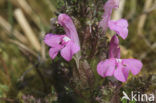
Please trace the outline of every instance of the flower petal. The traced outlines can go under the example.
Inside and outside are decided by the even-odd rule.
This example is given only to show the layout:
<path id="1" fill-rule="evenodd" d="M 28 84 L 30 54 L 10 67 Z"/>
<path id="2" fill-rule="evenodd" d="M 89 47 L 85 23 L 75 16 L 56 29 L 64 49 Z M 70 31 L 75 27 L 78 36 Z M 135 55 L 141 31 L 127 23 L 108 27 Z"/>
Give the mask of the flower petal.
<path id="1" fill-rule="evenodd" d="M 105 32 L 108 27 L 108 20 L 109 22 L 111 18 L 112 10 L 113 8 L 117 8 L 119 5 L 119 0 L 109 0 L 105 3 L 104 8 L 104 13 L 102 17 L 102 19 L 99 24 L 100 27 L 102 27 L 104 32 Z"/>
<path id="2" fill-rule="evenodd" d="M 114 77 L 118 80 L 122 82 L 125 82 L 127 80 L 128 76 L 128 71 L 129 73 L 128 69 L 126 69 L 119 63 L 117 67 L 114 72 Z"/>
<path id="3" fill-rule="evenodd" d="M 113 59 L 106 59 L 105 61 L 101 61 L 97 66 L 97 71 L 100 76 L 104 77 L 108 76 L 112 76 L 114 72 L 115 68 L 115 59 L 111 58 Z"/>
<path id="4" fill-rule="evenodd" d="M 141 61 L 134 59 L 123 59 L 123 63 L 126 67 L 125 68 L 129 69 L 132 73 L 133 75 L 137 75 L 140 71 L 143 65 Z"/>
<path id="5" fill-rule="evenodd" d="M 115 35 L 114 35 L 111 40 L 110 42 L 109 49 L 109 58 L 120 58 L 120 53 L 119 40 L 117 36 Z"/>
<path id="6" fill-rule="evenodd" d="M 61 41 L 61 39 L 62 39 L 64 35 L 60 35 L 52 34 L 48 34 L 46 35 L 45 36 L 44 41 L 47 45 L 51 47 L 55 47 L 58 46 Z"/>
<path id="7" fill-rule="evenodd" d="M 50 57 L 53 59 L 56 57 L 58 53 L 61 48 L 50 48 L 49 53 Z"/>
<path id="8" fill-rule="evenodd" d="M 77 30 L 76 32 L 76 28 L 71 18 L 66 14 L 60 14 L 58 17 L 58 21 L 61 26 L 63 26 L 67 36 L 76 44 L 80 46 L 78 35 Z"/>
<path id="9" fill-rule="evenodd" d="M 108 22 L 108 25 L 111 30 L 113 30 L 120 36 L 124 39 L 128 36 L 128 24 L 127 20 L 123 19 L 119 19 L 121 20 L 114 21 L 112 20 Z"/>
<path id="10" fill-rule="evenodd" d="M 71 57 L 80 50 L 80 47 L 76 44 L 71 41 L 69 41 L 66 45 L 61 51 L 61 55 L 65 60 L 69 61 L 73 58 Z"/>

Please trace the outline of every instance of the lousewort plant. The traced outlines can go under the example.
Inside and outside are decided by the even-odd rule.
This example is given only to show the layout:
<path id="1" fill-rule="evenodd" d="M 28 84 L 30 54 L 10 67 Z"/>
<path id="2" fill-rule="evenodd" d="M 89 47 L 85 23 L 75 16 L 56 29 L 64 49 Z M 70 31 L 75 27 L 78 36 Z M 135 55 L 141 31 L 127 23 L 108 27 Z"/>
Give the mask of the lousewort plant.
<path id="1" fill-rule="evenodd" d="M 72 85 L 72 90 L 83 98 L 87 98 L 88 99 L 90 103 L 94 103 L 95 98 L 94 94 L 97 89 L 97 85 L 99 86 L 100 83 L 95 84 L 94 79 L 95 81 L 100 79 L 95 79 L 96 78 L 103 77 L 102 80 L 104 80 L 103 78 L 108 76 L 115 77 L 118 83 L 126 82 L 130 73 L 134 74 L 132 75 L 137 75 L 141 70 L 143 65 L 141 61 L 132 58 L 128 59 L 121 59 L 120 56 L 120 48 L 118 36 L 125 40 L 127 38 L 128 34 L 128 22 L 126 19 L 112 20 L 111 19 L 112 10 L 118 8 L 119 6 L 119 0 L 109 0 L 105 3 L 104 8 L 104 13 L 102 17 L 102 20 L 98 23 L 100 24 L 95 23 L 95 24 L 91 22 L 92 20 L 90 20 L 84 19 L 87 21 L 86 25 L 81 27 L 81 25 L 79 25 L 82 30 L 78 31 L 79 33 L 79 37 L 71 17 L 70 17 L 66 14 L 61 13 L 58 17 L 58 23 L 64 28 L 65 34 L 58 34 L 48 33 L 44 38 L 44 42 L 50 47 L 49 54 L 51 58 L 52 59 L 56 59 L 55 58 L 58 54 L 60 51 L 61 56 L 68 62 L 79 53 L 80 49 L 80 43 L 81 45 L 81 51 L 82 55 L 75 59 L 76 66 L 72 64 L 72 65 L 68 66 L 75 69 L 69 69 L 69 70 L 72 74 L 73 77 L 68 79 Z M 99 47 L 100 37 L 104 37 L 107 30 L 108 28 L 116 33 L 116 34 L 112 36 L 111 40 L 108 47 L 108 53 L 104 53 L 109 55 L 107 59 L 107 57 L 101 60 L 99 63 L 97 62 L 99 58 L 97 55 L 101 51 L 96 49 Z M 86 22 L 81 19 L 82 20 L 79 20 L 78 24 L 83 24 Z M 84 16 L 85 18 L 85 15 L 78 15 L 77 13 L 77 19 Z M 83 38 L 81 44 L 78 37 Z M 85 11 L 82 7 L 82 12 L 87 12 L 87 8 Z M 89 28 L 85 27 L 87 24 L 91 26 Z M 96 73 L 98 77 L 95 77 L 95 73 L 92 71 L 96 71 Z M 113 95 L 118 95 L 116 91 Z M 106 40 L 101 43 L 106 43 Z M 87 39 L 91 37 L 91 40 Z M 104 57 L 102 54 L 100 57 Z M 95 68 L 91 67 L 91 65 L 95 67 Z M 95 18 L 93 21 L 96 22 Z M 86 55 L 88 55 L 89 53 L 90 57 Z M 86 91 L 88 92 L 82 92 L 84 91 L 82 90 Z M 101 34 L 104 35 L 104 36 L 101 36 Z M 73 63 L 75 62 L 71 62 L 69 63 Z M 84 28 L 85 31 L 83 31 Z M 91 64 L 93 63 L 94 65 Z M 88 93 L 87 95 L 85 94 Z"/>

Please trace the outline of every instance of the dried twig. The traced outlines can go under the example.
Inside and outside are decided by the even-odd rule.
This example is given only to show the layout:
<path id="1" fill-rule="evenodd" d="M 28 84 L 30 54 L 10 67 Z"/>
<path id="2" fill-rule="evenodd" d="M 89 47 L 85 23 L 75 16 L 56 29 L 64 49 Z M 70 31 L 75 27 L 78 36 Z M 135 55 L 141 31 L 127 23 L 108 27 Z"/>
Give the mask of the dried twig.
<path id="1" fill-rule="evenodd" d="M 146 57 L 146 56 L 149 51 L 153 50 L 152 49 L 152 46 L 150 42 L 145 38 L 145 35 L 144 37 L 142 30 L 143 32 L 143 28 L 145 24 L 147 17 L 147 13 L 145 12 L 149 12 L 150 9 L 153 2 L 153 0 L 146 0 L 145 3 L 144 7 L 144 11 L 142 15 L 140 16 L 138 24 L 138 31 L 137 31 L 139 36 L 144 40 L 146 44 L 149 48 L 150 50 L 147 51 L 147 53 L 145 53 L 142 54 L 140 58 L 142 59 Z"/>
<path id="2" fill-rule="evenodd" d="M 18 2 L 20 7 L 28 14 L 30 15 L 32 13 L 32 9 L 26 1 L 27 0 L 17 0 L 17 2 Z"/>
<path id="3" fill-rule="evenodd" d="M 11 0 L 13 1 L 11 2 L 16 1 L 18 2 L 14 5 L 16 5 L 21 8 L 22 8 L 22 9 L 24 12 L 26 14 L 33 20 L 36 25 L 36 27 L 37 25 L 39 29 L 40 27 L 39 28 L 40 24 L 40 21 L 39 16 L 36 15 L 33 11 L 29 4 L 28 4 L 26 0 Z"/>
<path id="4" fill-rule="evenodd" d="M 11 25 L 1 16 L 0 17 L 0 26 L 4 28 L 8 33 L 9 34 L 13 34 L 17 39 L 23 43 L 27 44 L 28 42 L 28 41 L 24 36 L 24 35 L 19 32 L 17 31 L 19 30 L 14 29 L 12 33 L 11 29 Z"/>
<path id="5" fill-rule="evenodd" d="M 130 3 L 130 11 L 127 16 L 126 18 L 128 19 L 132 19 L 136 13 L 137 1 L 135 0 L 131 0 Z"/>
<path id="6" fill-rule="evenodd" d="M 112 19 L 115 20 L 117 20 L 121 18 L 122 16 L 123 11 L 125 4 L 125 0 L 120 0 L 119 8 L 114 11 Z"/>
<path id="7" fill-rule="evenodd" d="M 35 34 L 31 28 L 23 13 L 21 9 L 16 9 L 14 13 L 16 18 L 24 32 L 26 36 L 30 42 L 33 47 L 39 52 L 40 52 L 41 48 L 40 44 Z"/>
<path id="8" fill-rule="evenodd" d="M 11 40 L 10 38 L 10 42 L 11 42 L 15 44 L 26 51 L 33 55 L 34 57 L 38 58 L 37 53 L 32 50 L 25 45 L 15 40 Z"/>
<path id="9" fill-rule="evenodd" d="M 141 15 L 138 23 L 138 30 L 137 28 L 138 32 L 137 30 L 138 34 L 138 35 L 142 35 L 142 30 L 144 26 L 147 16 L 147 14 L 145 13 Z M 146 0 L 145 3 L 144 7 L 144 11 L 148 10 L 151 6 L 152 5 L 152 1 L 154 0 Z"/>
<path id="10" fill-rule="evenodd" d="M 56 8 L 51 4 L 50 0 L 44 0 L 44 1 L 48 6 L 52 13 L 57 12 Z"/>
<path id="11" fill-rule="evenodd" d="M 144 10 L 144 13 L 149 13 L 153 11 L 154 10 L 156 10 L 156 0 L 155 2 L 151 8 Z"/>
<path id="12" fill-rule="evenodd" d="M 41 46 L 41 55 L 43 60 L 46 60 L 46 51 L 45 44 L 42 39 Z M 41 33 L 42 38 L 44 38 L 44 34 L 46 33 L 42 32 Z"/>

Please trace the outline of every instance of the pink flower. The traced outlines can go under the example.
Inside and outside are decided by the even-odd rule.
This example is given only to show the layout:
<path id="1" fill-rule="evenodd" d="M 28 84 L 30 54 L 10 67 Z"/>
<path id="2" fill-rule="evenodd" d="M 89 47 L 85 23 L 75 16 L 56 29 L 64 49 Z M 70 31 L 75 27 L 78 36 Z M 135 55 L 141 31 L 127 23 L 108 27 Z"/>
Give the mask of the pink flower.
<path id="1" fill-rule="evenodd" d="M 104 8 L 104 14 L 103 14 L 101 22 L 100 21 L 99 25 L 101 28 L 102 26 L 104 33 L 108 27 L 108 22 L 110 21 L 113 8 L 117 8 L 119 5 L 119 0 L 109 0 L 105 3 Z"/>
<path id="2" fill-rule="evenodd" d="M 100 76 L 104 77 L 109 76 L 113 76 L 118 80 L 122 82 L 125 82 L 127 80 L 129 72 L 130 72 L 134 75 L 137 75 L 140 71 L 142 67 L 142 63 L 138 60 L 134 59 L 123 59 L 112 58 L 108 59 L 104 60 L 106 61 L 101 61 L 97 66 L 97 71 Z"/>
<path id="3" fill-rule="evenodd" d="M 120 36 L 124 39 L 128 36 L 128 24 L 127 20 L 123 19 L 121 19 L 116 21 L 110 20 L 108 23 L 108 25 L 111 30 L 113 30 Z"/>
<path id="4" fill-rule="evenodd" d="M 54 34 L 47 34 L 44 39 L 44 41 L 47 45 L 51 47 L 49 51 L 49 54 L 52 59 L 54 59 L 57 55 L 59 52 L 59 51 L 61 52 L 61 56 L 66 60 L 69 61 L 71 60 L 73 55 L 77 53 L 80 49 L 79 40 L 76 29 L 71 19 L 68 15 L 64 14 L 60 14 L 58 18 L 58 20 L 59 24 L 63 26 L 65 30 L 66 34 L 62 35 Z"/>
<path id="5" fill-rule="evenodd" d="M 109 53 L 109 59 L 104 60 L 106 61 L 101 61 L 97 66 L 97 71 L 100 76 L 104 77 L 109 76 L 113 76 L 118 80 L 122 82 L 125 82 L 127 79 L 130 71 L 133 75 L 137 75 L 140 71 L 142 67 L 142 65 L 141 61 L 134 59 L 120 59 L 120 50 L 118 37 L 115 35 L 114 35 L 111 40 L 110 44 Z"/>

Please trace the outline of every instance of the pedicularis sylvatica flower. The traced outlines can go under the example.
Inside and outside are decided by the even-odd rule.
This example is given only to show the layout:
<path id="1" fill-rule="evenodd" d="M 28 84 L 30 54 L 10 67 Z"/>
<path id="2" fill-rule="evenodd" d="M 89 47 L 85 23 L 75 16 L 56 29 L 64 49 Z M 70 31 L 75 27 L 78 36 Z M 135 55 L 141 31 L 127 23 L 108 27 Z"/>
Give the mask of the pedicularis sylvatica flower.
<path id="1" fill-rule="evenodd" d="M 78 35 L 74 24 L 73 23 L 72 19 L 67 15 L 65 14 L 60 14 L 58 17 L 58 23 L 62 26 L 63 26 L 66 33 L 67 34 L 47 34 L 44 39 L 44 41 L 47 45 L 51 47 L 49 51 L 49 54 L 52 59 L 54 59 L 57 55 L 59 52 L 60 50 L 61 55 L 66 61 L 70 61 L 72 59 L 73 55 L 77 53 L 79 50 L 80 52 L 80 45 Z"/>
<path id="2" fill-rule="evenodd" d="M 112 30 L 116 32 L 117 35 L 114 35 L 111 40 L 110 43 L 109 48 L 109 52 L 108 56 L 109 58 L 105 60 L 98 63 L 97 67 L 97 71 L 100 76 L 104 77 L 109 76 L 113 76 L 118 80 L 122 82 L 125 82 L 127 79 L 130 71 L 133 75 L 137 75 L 140 71 L 142 67 L 142 65 L 141 61 L 134 59 L 120 59 L 120 53 L 119 40 L 117 36 L 118 35 L 125 40 L 128 35 L 128 24 L 127 20 L 123 19 L 117 20 L 118 21 L 110 20 L 112 11 L 112 9 L 118 7 L 119 5 L 119 0 L 108 0 L 104 6 L 104 13 L 103 18 L 100 23 L 99 26 L 102 27 L 104 32 L 105 32 L 108 27 Z"/>
<path id="3" fill-rule="evenodd" d="M 97 71 L 100 76 L 104 77 L 109 76 L 113 76 L 118 80 L 122 82 L 125 82 L 127 80 L 129 72 L 130 72 L 134 75 L 138 74 L 140 71 L 142 67 L 142 63 L 138 60 L 134 59 L 120 59 L 120 50 L 118 37 L 115 35 L 114 35 L 111 40 L 109 48 L 109 58 L 105 60 L 100 62 L 97 66 Z"/>
<path id="4" fill-rule="evenodd" d="M 108 26 L 108 22 L 110 21 L 113 8 L 118 8 L 119 4 L 119 0 L 109 0 L 105 3 L 104 8 L 104 13 L 102 17 L 102 19 L 99 25 L 101 27 L 102 27 L 104 32 L 107 30 Z"/>

